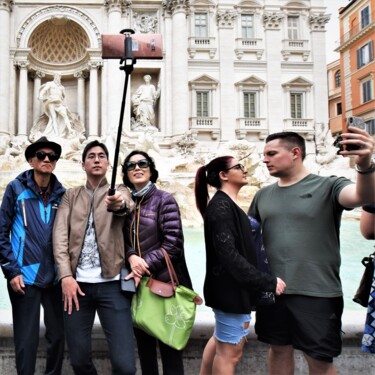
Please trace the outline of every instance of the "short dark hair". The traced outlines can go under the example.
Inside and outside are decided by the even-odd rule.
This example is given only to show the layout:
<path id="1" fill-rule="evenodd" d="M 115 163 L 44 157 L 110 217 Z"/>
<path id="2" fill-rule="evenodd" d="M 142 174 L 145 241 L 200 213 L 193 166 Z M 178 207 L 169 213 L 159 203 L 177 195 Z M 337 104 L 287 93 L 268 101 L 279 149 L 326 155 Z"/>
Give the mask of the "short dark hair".
<path id="1" fill-rule="evenodd" d="M 88 152 L 91 148 L 96 147 L 101 147 L 105 153 L 107 157 L 108 160 L 109 158 L 109 153 L 107 148 L 105 144 L 98 141 L 99 140 L 95 140 L 90 142 L 85 146 L 85 147 L 82 154 L 82 162 L 84 162 Z"/>
<path id="2" fill-rule="evenodd" d="M 134 150 L 129 154 L 128 154 L 124 161 L 122 165 L 123 181 L 124 184 L 128 187 L 134 190 L 134 186 L 130 181 L 127 174 L 127 170 L 126 166 L 127 162 L 129 162 L 130 158 L 135 155 L 141 155 L 149 162 L 149 166 L 151 174 L 150 180 L 153 184 L 157 181 L 159 174 L 157 170 L 156 169 L 154 160 L 149 156 L 146 152 L 138 150 Z"/>
<path id="3" fill-rule="evenodd" d="M 297 133 L 293 132 L 277 132 L 279 133 L 275 133 L 268 135 L 265 142 L 267 143 L 276 139 L 280 139 L 283 144 L 287 146 L 287 148 L 299 147 L 301 149 L 302 159 L 303 160 L 305 159 L 306 155 L 306 149 L 305 140 L 302 136 Z"/>

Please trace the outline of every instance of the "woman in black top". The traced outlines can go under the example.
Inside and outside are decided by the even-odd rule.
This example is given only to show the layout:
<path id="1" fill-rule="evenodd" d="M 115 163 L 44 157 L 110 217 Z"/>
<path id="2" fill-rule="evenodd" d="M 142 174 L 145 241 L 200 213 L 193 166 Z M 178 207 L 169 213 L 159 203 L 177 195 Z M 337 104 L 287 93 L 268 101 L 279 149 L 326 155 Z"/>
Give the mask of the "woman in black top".
<path id="1" fill-rule="evenodd" d="M 215 314 L 215 331 L 213 337 L 208 342 L 204 351 L 200 372 L 202 374 L 228 375 L 234 374 L 236 366 L 241 357 L 245 338 L 249 331 L 250 313 L 254 308 L 261 291 L 275 292 L 278 296 L 285 288 L 285 283 L 280 279 L 260 271 L 256 267 L 257 263 L 255 247 L 253 242 L 250 222 L 244 211 L 238 206 L 237 199 L 240 189 L 248 183 L 246 168 L 231 156 L 223 156 L 215 159 L 205 166 L 198 169 L 195 179 L 195 194 L 197 207 L 204 220 L 204 227 L 206 251 L 206 275 L 204 285 L 204 294 L 206 305 L 211 307 Z M 207 184 L 214 187 L 218 190 L 210 201 Z"/>

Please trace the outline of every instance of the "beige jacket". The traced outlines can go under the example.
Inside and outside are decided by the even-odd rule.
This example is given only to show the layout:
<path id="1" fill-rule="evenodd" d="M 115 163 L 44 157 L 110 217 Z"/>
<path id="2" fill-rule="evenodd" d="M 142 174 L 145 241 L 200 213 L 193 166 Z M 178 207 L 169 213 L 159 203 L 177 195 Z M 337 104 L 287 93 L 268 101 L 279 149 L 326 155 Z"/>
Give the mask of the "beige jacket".
<path id="1" fill-rule="evenodd" d="M 54 224 L 53 235 L 53 247 L 55 260 L 58 270 L 58 276 L 59 280 L 67 276 L 75 276 L 77 266 L 83 244 L 90 211 L 91 202 L 93 199 L 93 210 L 94 220 L 103 278 L 111 278 L 119 274 L 121 267 L 124 263 L 124 238 L 123 234 L 124 218 L 124 214 L 108 212 L 104 201 L 109 186 L 105 178 L 95 192 L 87 185 L 69 189 L 65 192 L 58 210 Z M 128 189 L 123 185 L 119 185 L 117 188 L 123 195 L 128 208 L 133 208 L 133 204 Z"/>

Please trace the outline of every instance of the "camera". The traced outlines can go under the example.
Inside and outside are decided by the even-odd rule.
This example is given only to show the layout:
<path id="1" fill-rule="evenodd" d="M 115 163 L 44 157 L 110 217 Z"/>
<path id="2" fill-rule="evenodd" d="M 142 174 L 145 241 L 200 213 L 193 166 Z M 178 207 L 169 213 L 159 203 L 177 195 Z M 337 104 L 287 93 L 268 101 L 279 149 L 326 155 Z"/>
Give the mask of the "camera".
<path id="1" fill-rule="evenodd" d="M 347 121 L 346 125 L 346 129 L 344 129 L 344 132 L 351 132 L 350 129 L 351 127 L 355 127 L 360 129 L 365 130 L 366 128 L 364 120 L 360 117 L 352 116 L 350 116 Z M 354 145 L 342 145 L 339 143 L 342 139 L 341 135 L 339 135 L 335 141 L 333 145 L 339 148 L 338 153 L 345 150 L 348 151 L 358 150 L 360 146 Z"/>
<path id="2" fill-rule="evenodd" d="M 161 34 L 132 34 L 128 36 L 131 38 L 132 46 L 132 57 L 139 59 L 163 59 L 163 53 L 162 38 Z M 125 34 L 117 34 L 113 35 L 109 34 L 102 34 L 102 59 L 121 59 L 125 57 Z"/>

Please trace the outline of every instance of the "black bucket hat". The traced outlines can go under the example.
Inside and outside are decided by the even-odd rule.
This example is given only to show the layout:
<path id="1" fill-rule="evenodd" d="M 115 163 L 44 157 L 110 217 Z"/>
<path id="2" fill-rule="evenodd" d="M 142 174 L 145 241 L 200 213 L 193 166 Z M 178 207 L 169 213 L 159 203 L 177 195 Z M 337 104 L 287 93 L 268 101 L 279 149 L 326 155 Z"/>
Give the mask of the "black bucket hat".
<path id="1" fill-rule="evenodd" d="M 54 142 L 49 141 L 46 137 L 43 136 L 27 147 L 25 151 L 25 156 L 27 161 L 32 158 L 39 149 L 44 148 L 50 148 L 60 157 L 62 150 L 61 146 L 58 144 Z"/>

